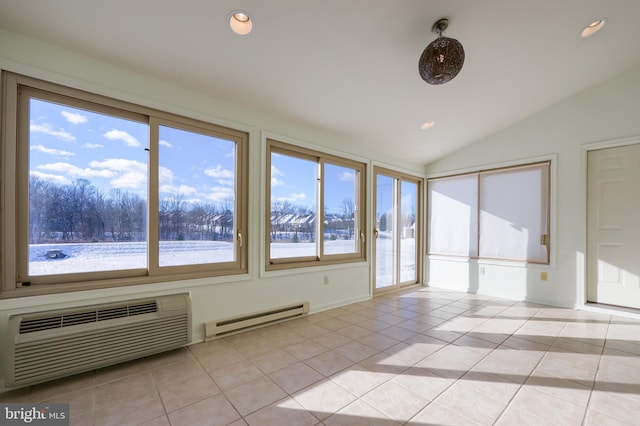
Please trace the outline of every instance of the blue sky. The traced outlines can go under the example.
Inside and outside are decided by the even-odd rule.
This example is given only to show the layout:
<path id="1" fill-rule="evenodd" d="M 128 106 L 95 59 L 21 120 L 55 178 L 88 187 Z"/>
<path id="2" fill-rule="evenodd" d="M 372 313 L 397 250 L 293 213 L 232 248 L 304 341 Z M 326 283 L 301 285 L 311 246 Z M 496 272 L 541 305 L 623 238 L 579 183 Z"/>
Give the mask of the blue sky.
<path id="1" fill-rule="evenodd" d="M 86 179 L 106 193 L 112 188 L 136 193 L 145 199 L 147 194 L 148 124 L 91 112 L 49 102 L 32 99 L 30 105 L 30 175 L 59 184 L 71 184 L 77 179 Z M 160 166 L 159 171 L 161 196 L 180 194 L 185 201 L 196 203 L 226 203 L 233 200 L 235 143 L 206 135 L 160 126 L 159 150 Z"/>
<path id="2" fill-rule="evenodd" d="M 32 99 L 30 105 L 30 175 L 59 184 L 71 184 L 77 179 L 86 179 L 107 194 L 111 189 L 133 192 L 144 198 L 147 194 L 148 130 L 147 124 L 40 100 Z M 160 125 L 159 134 L 159 169 L 161 198 L 180 194 L 184 201 L 192 203 L 228 203 L 233 201 L 235 143 L 226 140 Z M 316 178 L 317 162 L 274 153 L 271 168 L 272 199 L 312 208 L 316 202 Z M 354 199 L 354 169 L 326 163 L 325 168 L 325 206 L 330 213 L 342 213 L 344 199 Z"/>

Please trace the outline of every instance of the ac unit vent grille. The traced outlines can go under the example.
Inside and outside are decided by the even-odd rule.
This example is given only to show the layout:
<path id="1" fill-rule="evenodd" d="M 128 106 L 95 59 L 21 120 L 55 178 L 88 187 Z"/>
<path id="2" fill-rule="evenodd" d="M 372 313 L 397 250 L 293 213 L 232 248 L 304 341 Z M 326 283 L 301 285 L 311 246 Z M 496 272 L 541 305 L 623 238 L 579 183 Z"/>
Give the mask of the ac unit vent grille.
<path id="1" fill-rule="evenodd" d="M 20 324 L 19 333 L 23 334 L 47 330 L 97 322 L 158 312 L 157 302 L 153 301 L 148 302 L 134 303 L 117 306 L 112 306 L 108 308 L 92 309 L 61 314 L 57 314 L 35 318 L 26 318 L 22 320 Z"/>

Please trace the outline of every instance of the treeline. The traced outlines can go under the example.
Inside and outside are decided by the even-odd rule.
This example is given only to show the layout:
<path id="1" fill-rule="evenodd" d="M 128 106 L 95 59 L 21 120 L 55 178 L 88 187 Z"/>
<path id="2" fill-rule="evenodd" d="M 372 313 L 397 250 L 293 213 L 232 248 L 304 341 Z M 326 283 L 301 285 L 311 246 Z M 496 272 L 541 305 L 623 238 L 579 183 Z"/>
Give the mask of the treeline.
<path id="1" fill-rule="evenodd" d="M 113 189 L 106 194 L 86 179 L 78 179 L 73 184 L 62 185 L 43 180 L 32 176 L 29 183 L 29 210 L 30 244 L 61 242 L 145 241 L 147 228 L 147 201 L 134 193 Z M 231 202 L 220 204 L 195 204 L 185 202 L 180 194 L 160 200 L 159 211 L 159 224 L 160 240 L 221 240 L 228 241 L 233 239 L 233 206 Z"/>

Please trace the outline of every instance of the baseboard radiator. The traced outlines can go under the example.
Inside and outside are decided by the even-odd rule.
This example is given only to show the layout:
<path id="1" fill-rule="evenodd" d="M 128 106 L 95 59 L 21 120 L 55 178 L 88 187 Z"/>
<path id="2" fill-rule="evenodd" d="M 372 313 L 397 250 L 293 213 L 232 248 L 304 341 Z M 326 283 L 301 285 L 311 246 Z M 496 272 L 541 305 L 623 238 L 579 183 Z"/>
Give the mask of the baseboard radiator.
<path id="1" fill-rule="evenodd" d="M 187 345 L 191 340 L 191 305 L 189 295 L 180 294 L 73 308 L 13 315 L 9 318 L 7 334 L 8 343 L 6 352 L 5 379 L 7 386 L 21 386 L 66 376 L 146 356 Z"/>
<path id="2" fill-rule="evenodd" d="M 295 304 L 239 316 L 206 323 L 205 324 L 205 338 L 209 340 L 272 324 L 304 316 L 308 314 L 309 310 L 309 302 L 301 302 Z"/>

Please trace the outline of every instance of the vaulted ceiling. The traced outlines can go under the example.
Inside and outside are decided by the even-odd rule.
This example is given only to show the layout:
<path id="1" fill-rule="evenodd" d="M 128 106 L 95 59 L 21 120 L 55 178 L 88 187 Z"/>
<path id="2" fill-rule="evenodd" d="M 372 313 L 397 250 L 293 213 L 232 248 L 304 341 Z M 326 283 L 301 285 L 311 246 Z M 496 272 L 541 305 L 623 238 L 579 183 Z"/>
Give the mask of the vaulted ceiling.
<path id="1" fill-rule="evenodd" d="M 33 37 L 238 105 L 344 135 L 355 148 L 406 161 L 425 164 L 488 135 L 602 81 L 640 65 L 639 0 L 481 0 L 332 0 L 316 1 L 266 0 L 111 0 L 107 1 L 65 0 L 2 0 L 0 7 L 0 27 Z M 433 23 L 444 16 L 451 21 L 445 35 L 460 40 L 467 54 L 463 70 L 451 83 L 430 87 L 418 77 L 417 62 L 422 51 L 436 36 L 430 32 Z M 226 23 L 230 12 L 237 10 L 247 11 L 256 23 L 252 34 L 242 37 L 233 34 Z M 577 35 L 584 26 L 601 17 L 609 19 L 606 27 L 592 37 L 582 39 Z M 421 131 L 422 123 L 435 120 L 435 127 Z"/>

